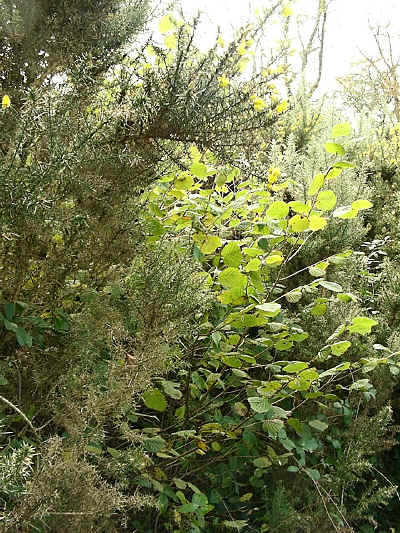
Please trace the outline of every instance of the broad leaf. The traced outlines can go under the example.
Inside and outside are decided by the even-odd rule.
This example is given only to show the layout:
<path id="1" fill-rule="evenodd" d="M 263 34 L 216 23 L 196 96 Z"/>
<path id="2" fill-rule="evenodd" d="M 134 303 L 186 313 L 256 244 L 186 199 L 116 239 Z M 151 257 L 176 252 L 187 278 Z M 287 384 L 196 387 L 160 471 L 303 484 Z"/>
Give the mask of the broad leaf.
<path id="1" fill-rule="evenodd" d="M 167 402 L 164 395 L 160 390 L 156 389 L 152 389 L 145 392 L 142 397 L 145 404 L 148 408 L 161 412 L 165 411 L 167 407 Z"/>

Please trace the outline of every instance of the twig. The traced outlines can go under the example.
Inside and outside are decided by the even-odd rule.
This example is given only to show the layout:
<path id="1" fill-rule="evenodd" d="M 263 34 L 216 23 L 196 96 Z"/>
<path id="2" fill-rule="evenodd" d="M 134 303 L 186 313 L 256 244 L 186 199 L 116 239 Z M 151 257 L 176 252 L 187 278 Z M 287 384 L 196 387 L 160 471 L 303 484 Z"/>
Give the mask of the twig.
<path id="1" fill-rule="evenodd" d="M 32 424 L 31 422 L 25 414 L 16 406 L 11 402 L 2 396 L 0 394 L 0 399 L 10 407 L 22 417 L 32 430 L 38 439 L 40 439 L 39 433 L 38 432 Z"/>

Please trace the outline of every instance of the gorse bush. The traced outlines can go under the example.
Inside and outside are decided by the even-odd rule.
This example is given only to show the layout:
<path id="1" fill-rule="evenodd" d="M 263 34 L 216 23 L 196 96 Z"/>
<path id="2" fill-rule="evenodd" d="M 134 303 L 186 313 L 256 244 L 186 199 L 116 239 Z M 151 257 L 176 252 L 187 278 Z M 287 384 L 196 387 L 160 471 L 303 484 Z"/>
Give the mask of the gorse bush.
<path id="1" fill-rule="evenodd" d="M 381 467 L 396 442 L 396 419 L 389 404 L 395 396 L 399 369 L 396 262 L 386 248 L 396 239 L 393 218 L 384 202 L 373 208 L 378 187 L 370 177 L 371 163 L 356 157 L 351 127 L 344 110 L 329 110 L 310 100 L 315 87 L 296 101 L 277 87 L 290 89 L 292 72 L 288 39 L 271 52 L 262 69 L 249 69 L 259 38 L 278 19 L 286 35 L 293 10 L 289 2 L 270 2 L 254 23 L 241 27 L 227 44 L 219 33 L 208 52 L 196 46 L 200 18 L 188 21 L 179 13 L 162 14 L 152 38 L 146 29 L 154 16 L 147 2 L 46 2 L 0 2 L 2 74 L 0 193 L 0 345 L 1 453 L 0 457 L 1 531 L 55 531 L 208 533 L 219 531 L 355 531 L 379 525 L 379 506 L 392 505 L 396 479 Z M 320 1 L 316 26 L 325 25 L 327 7 Z"/>

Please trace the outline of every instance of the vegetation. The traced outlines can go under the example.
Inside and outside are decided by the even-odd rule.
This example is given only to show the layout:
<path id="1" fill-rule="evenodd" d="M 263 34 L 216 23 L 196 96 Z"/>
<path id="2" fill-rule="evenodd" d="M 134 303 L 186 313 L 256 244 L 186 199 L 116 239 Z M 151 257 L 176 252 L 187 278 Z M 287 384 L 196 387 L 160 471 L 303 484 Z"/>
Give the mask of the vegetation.
<path id="1" fill-rule="evenodd" d="M 293 7 L 283 0 L 272 1 L 227 43 L 220 33 L 208 51 L 198 43 L 200 17 L 187 21 L 179 11 L 157 13 L 147 1 L 0 0 L 1 24 L 0 242 L 0 446 L 0 532 L 136 532 L 141 533 L 292 532 L 391 533 L 399 529 L 398 416 L 400 363 L 399 260 L 399 140 L 397 66 L 392 56 L 390 34 L 375 33 L 380 58 L 344 79 L 341 102 L 315 98 L 322 72 L 325 32 L 330 2 L 316 1 L 308 38 L 297 49 L 292 39 Z M 278 20 L 285 38 L 269 51 L 259 52 L 262 39 Z M 317 63 L 317 78 L 308 78 L 314 59 Z M 157 30 L 150 36 L 149 26 L 157 20 Z M 300 61 L 296 71 L 293 50 Z"/>

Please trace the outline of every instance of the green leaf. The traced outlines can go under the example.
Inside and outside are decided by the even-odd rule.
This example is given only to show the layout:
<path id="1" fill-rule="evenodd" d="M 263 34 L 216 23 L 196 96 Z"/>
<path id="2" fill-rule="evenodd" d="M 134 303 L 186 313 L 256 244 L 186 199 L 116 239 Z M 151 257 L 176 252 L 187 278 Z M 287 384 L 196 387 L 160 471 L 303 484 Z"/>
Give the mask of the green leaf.
<path id="1" fill-rule="evenodd" d="M 5 318 L 3 320 L 4 327 L 9 331 L 13 331 L 11 332 L 17 333 L 18 327 L 19 326 L 15 323 L 10 321 Z"/>
<path id="2" fill-rule="evenodd" d="M 183 490 L 185 490 L 187 486 L 187 483 L 179 478 L 174 477 L 172 480 L 177 488 Z"/>
<path id="3" fill-rule="evenodd" d="M 284 426 L 284 422 L 282 420 L 276 419 L 272 419 L 270 420 L 265 420 L 262 425 L 264 431 L 268 433 L 270 437 L 275 438 L 277 437 L 282 430 Z"/>
<path id="4" fill-rule="evenodd" d="M 167 402 L 164 396 L 160 390 L 156 389 L 152 389 L 145 392 L 142 397 L 145 404 L 147 408 L 162 412 L 167 408 Z"/>
<path id="5" fill-rule="evenodd" d="M 176 49 L 178 44 L 178 40 L 175 34 L 171 34 L 164 37 L 164 43 L 167 49 L 174 50 Z"/>
<path id="6" fill-rule="evenodd" d="M 346 352 L 350 347 L 351 346 L 351 342 L 347 341 L 341 341 L 331 345 L 331 351 L 333 355 L 339 356 Z"/>
<path id="7" fill-rule="evenodd" d="M 32 338 L 23 327 L 19 326 L 16 331 L 16 337 L 17 341 L 20 346 L 26 346 L 30 348 L 32 344 L 33 339 Z"/>
<path id="8" fill-rule="evenodd" d="M 281 339 L 274 345 L 275 349 L 279 351 L 285 351 L 290 350 L 293 346 L 293 342 L 287 339 Z"/>
<path id="9" fill-rule="evenodd" d="M 225 265 L 232 267 L 238 267 L 242 261 L 243 257 L 242 256 L 240 247 L 237 242 L 232 241 L 227 244 L 223 247 L 221 254 Z"/>
<path id="10" fill-rule="evenodd" d="M 350 293 L 342 293 L 337 295 L 338 300 L 347 303 L 353 301 L 357 301 L 357 297 L 354 295 Z"/>
<path id="11" fill-rule="evenodd" d="M 190 170 L 193 175 L 200 179 L 204 179 L 207 175 L 207 168 L 205 164 L 198 162 L 196 162 L 191 165 Z"/>
<path id="12" fill-rule="evenodd" d="M 267 216 L 273 219 L 282 219 L 286 217 L 288 215 L 289 211 L 289 205 L 282 201 L 274 201 L 269 207 L 266 213 Z"/>
<path id="13" fill-rule="evenodd" d="M 351 333 L 358 333 L 362 335 L 370 334 L 372 326 L 377 326 L 378 322 L 370 318 L 361 316 L 356 316 L 352 321 L 352 325 L 349 326 L 348 329 Z"/>
<path id="14" fill-rule="evenodd" d="M 369 379 L 360 379 L 351 384 L 351 385 L 349 388 L 349 390 L 367 390 L 371 388 L 371 383 L 370 385 Z"/>
<path id="15" fill-rule="evenodd" d="M 86 446 L 86 450 L 90 453 L 98 456 L 102 454 L 103 451 L 101 447 L 96 445 L 89 444 L 87 445 Z"/>
<path id="16" fill-rule="evenodd" d="M 337 202 L 337 198 L 335 194 L 332 190 L 326 190 L 320 192 L 317 197 L 317 201 L 315 207 L 323 211 L 328 211 L 334 208 Z"/>
<path id="17" fill-rule="evenodd" d="M 281 309 L 281 305 L 276 303 L 270 302 L 262 304 L 254 306 L 258 309 L 262 311 L 269 317 L 274 317 L 278 315 L 280 313 Z"/>
<path id="18" fill-rule="evenodd" d="M 206 241 L 202 244 L 201 248 L 201 252 L 205 254 L 210 254 L 214 252 L 222 243 L 221 239 L 217 236 L 207 236 Z"/>
<path id="19" fill-rule="evenodd" d="M 351 132 L 351 126 L 350 124 L 346 122 L 347 123 L 341 123 L 334 125 L 331 131 L 331 137 L 334 139 L 341 136 L 349 136 Z"/>
<path id="20" fill-rule="evenodd" d="M 107 447 L 107 452 L 113 457 L 117 459 L 121 457 L 121 452 L 115 448 Z"/>
<path id="21" fill-rule="evenodd" d="M 156 437 L 152 437 L 144 439 L 143 444 L 144 449 L 151 452 L 155 452 L 155 453 L 160 451 L 166 447 L 166 442 L 163 438 L 159 436 L 154 436 Z"/>
<path id="22" fill-rule="evenodd" d="M 232 356 L 224 356 L 220 359 L 222 359 L 223 363 L 230 367 L 236 368 L 240 368 L 242 366 L 242 362 L 241 361 L 238 357 Z"/>
<path id="23" fill-rule="evenodd" d="M 311 427 L 321 432 L 326 430 L 329 426 L 328 424 L 317 419 L 313 419 L 315 420 L 310 420 L 308 423 Z"/>
<path id="24" fill-rule="evenodd" d="M 301 290 L 293 290 L 285 294 L 285 296 L 286 300 L 290 303 L 296 303 L 301 300 L 302 296 L 302 294 Z"/>
<path id="25" fill-rule="evenodd" d="M 311 311 L 311 314 L 314 316 L 322 316 L 326 313 L 327 309 L 327 305 L 324 303 L 319 303 L 314 305 Z"/>
<path id="26" fill-rule="evenodd" d="M 287 373 L 297 373 L 309 367 L 309 363 L 298 361 L 300 362 L 294 362 L 284 366 L 282 370 Z"/>
<path id="27" fill-rule="evenodd" d="M 314 277 L 322 277 L 326 274 L 325 269 L 319 268 L 316 266 L 310 266 L 308 269 L 310 275 Z"/>
<path id="28" fill-rule="evenodd" d="M 313 179 L 309 187 L 308 191 L 308 195 L 311 196 L 315 195 L 321 188 L 323 186 L 325 179 L 323 174 L 322 173 L 318 173 Z"/>
<path id="29" fill-rule="evenodd" d="M 321 477 L 319 471 L 315 469 L 307 468 L 305 468 L 305 471 L 310 478 L 315 481 L 318 481 L 320 478 Z"/>
<path id="30" fill-rule="evenodd" d="M 224 520 L 223 523 L 224 526 L 229 529 L 234 529 L 238 531 L 242 530 L 242 529 L 248 525 L 248 521 L 244 520 Z"/>
<path id="31" fill-rule="evenodd" d="M 218 280 L 220 284 L 227 288 L 235 289 L 239 289 L 242 291 L 246 288 L 247 282 L 247 276 L 243 274 L 236 268 L 232 267 L 228 267 L 221 272 L 218 277 Z"/>
<path id="32" fill-rule="evenodd" d="M 287 422 L 290 427 L 296 432 L 298 436 L 302 437 L 304 433 L 304 429 L 303 425 L 301 421 L 295 418 L 289 418 Z"/>
<path id="33" fill-rule="evenodd" d="M 177 431 L 170 434 L 176 436 L 186 439 L 189 439 L 195 436 L 196 434 L 196 430 L 180 430 L 182 431 Z"/>
<path id="34" fill-rule="evenodd" d="M 333 282 L 330 282 L 325 280 L 321 280 L 319 283 L 319 285 L 333 292 L 343 292 L 343 290 L 342 286 L 337 283 Z"/>
<path id="35" fill-rule="evenodd" d="M 180 383 L 170 381 L 166 380 L 162 380 L 161 383 L 165 393 L 172 398 L 178 400 L 182 398 L 182 393 L 179 389 Z"/>
<path id="36" fill-rule="evenodd" d="M 362 210 L 369 209 L 373 207 L 373 205 L 370 201 L 361 199 L 352 202 L 352 208 L 356 210 Z"/>
<path id="37" fill-rule="evenodd" d="M 261 457 L 259 457 L 253 460 L 253 464 L 258 468 L 266 468 L 272 465 L 272 463 L 269 457 L 263 456 Z"/>
<path id="38" fill-rule="evenodd" d="M 271 409 L 271 405 L 266 398 L 260 397 L 250 397 L 249 396 L 248 401 L 252 410 L 258 413 L 263 413 L 267 412 Z"/>
<path id="39" fill-rule="evenodd" d="M 329 153 L 333 154 L 337 154 L 341 155 L 341 156 L 345 154 L 345 150 L 343 146 L 339 144 L 335 143 L 326 143 L 324 146 L 326 151 Z"/>
<path id="40" fill-rule="evenodd" d="M 175 417 L 179 419 L 180 420 L 182 420 L 184 417 L 186 409 L 184 405 L 176 409 L 175 413 Z"/>
<path id="41" fill-rule="evenodd" d="M 10 321 L 14 318 L 16 310 L 16 305 L 14 302 L 10 302 L 4 305 L 4 313 L 7 319 Z"/>
<path id="42" fill-rule="evenodd" d="M 187 503 L 178 507 L 177 510 L 180 513 L 191 513 L 197 510 L 199 506 L 191 503 Z"/>

